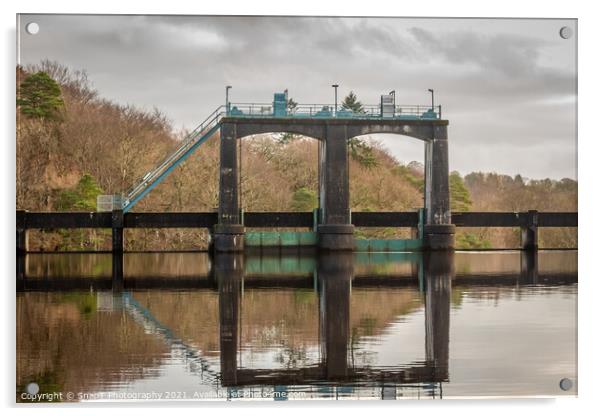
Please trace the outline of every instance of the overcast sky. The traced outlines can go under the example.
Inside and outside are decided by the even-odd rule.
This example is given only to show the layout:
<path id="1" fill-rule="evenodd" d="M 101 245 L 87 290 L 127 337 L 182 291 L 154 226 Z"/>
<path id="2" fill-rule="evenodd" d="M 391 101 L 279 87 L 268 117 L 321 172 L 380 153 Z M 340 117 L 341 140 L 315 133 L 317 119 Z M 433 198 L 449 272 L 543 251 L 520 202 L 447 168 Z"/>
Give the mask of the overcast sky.
<path id="1" fill-rule="evenodd" d="M 450 168 L 464 174 L 474 171 L 494 171 L 513 175 L 519 173 L 529 178 L 576 178 L 576 34 L 567 40 L 559 36 L 560 27 L 569 26 L 576 33 L 576 20 L 562 20 L 357 18 L 306 18 L 248 17 L 22 15 L 20 30 L 20 63 L 27 65 L 46 59 L 55 60 L 74 69 L 85 69 L 101 96 L 123 104 L 132 104 L 147 109 L 158 108 L 170 118 L 175 128 L 193 128 L 224 101 L 224 85 L 232 85 L 231 100 L 235 102 L 271 102 L 273 93 L 288 88 L 290 96 L 300 103 L 323 103 L 333 101 L 332 83 L 340 83 L 339 96 L 354 90 L 364 104 L 378 104 L 380 94 L 396 89 L 398 104 L 430 104 L 429 87 L 436 90 L 436 104 L 442 104 L 444 117 L 449 119 Z M 376 135 L 402 162 L 423 159 L 422 142 L 404 136 Z M 28 35 L 24 29 L 28 22 L 37 22 L 41 28 L 37 35 Z"/>

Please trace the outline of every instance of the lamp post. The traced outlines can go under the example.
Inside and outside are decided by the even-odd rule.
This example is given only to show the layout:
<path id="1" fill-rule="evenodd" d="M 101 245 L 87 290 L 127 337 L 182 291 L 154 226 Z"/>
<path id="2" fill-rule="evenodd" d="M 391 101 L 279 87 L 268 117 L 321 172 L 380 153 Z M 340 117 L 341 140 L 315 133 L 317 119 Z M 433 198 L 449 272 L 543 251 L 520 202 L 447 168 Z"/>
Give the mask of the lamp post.
<path id="1" fill-rule="evenodd" d="M 333 87 L 335 92 L 334 95 L 335 96 L 334 103 L 334 117 L 336 117 L 337 108 L 338 102 L 337 90 L 339 86 L 338 84 L 333 84 L 332 87 Z"/>
<path id="2" fill-rule="evenodd" d="M 432 102 L 431 106 L 431 110 L 434 111 L 434 90 L 432 89 L 428 89 L 428 90 L 431 94 L 431 102 Z"/>
<path id="3" fill-rule="evenodd" d="M 229 90 L 233 87 L 229 85 L 227 85 L 226 88 L 226 114 L 229 115 L 230 108 L 229 97 Z"/>
<path id="4" fill-rule="evenodd" d="M 396 102 L 396 95 L 395 90 L 393 90 L 389 92 L 390 93 L 388 94 L 393 96 L 393 116 L 395 116 Z"/>

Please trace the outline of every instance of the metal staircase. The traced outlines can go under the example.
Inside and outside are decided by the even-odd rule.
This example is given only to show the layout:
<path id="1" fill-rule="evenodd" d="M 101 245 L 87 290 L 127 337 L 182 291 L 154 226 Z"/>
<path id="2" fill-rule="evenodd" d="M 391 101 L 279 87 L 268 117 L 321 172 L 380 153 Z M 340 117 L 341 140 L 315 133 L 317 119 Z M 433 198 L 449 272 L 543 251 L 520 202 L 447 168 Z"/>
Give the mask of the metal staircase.
<path id="1" fill-rule="evenodd" d="M 123 197 L 121 205 L 124 213 L 128 211 L 149 192 L 160 183 L 183 161 L 194 152 L 195 149 L 213 135 L 219 128 L 219 122 L 224 113 L 224 106 L 220 106 L 210 115 L 185 138 L 182 145 L 168 157 L 152 170 L 146 173 L 135 185 L 131 187 Z"/>

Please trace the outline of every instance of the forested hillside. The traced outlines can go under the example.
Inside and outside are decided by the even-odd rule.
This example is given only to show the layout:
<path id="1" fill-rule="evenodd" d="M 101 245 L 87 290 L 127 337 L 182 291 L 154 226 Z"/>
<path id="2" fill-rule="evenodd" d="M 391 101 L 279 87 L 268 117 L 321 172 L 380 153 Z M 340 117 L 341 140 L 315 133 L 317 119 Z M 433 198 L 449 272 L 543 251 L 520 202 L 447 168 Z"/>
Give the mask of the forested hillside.
<path id="1" fill-rule="evenodd" d="M 71 70 L 54 62 L 45 61 L 35 67 L 17 68 L 17 149 L 16 208 L 38 211 L 92 211 L 96 209 L 96 195 L 122 193 L 173 150 L 187 132 L 175 131 L 169 120 L 157 109 L 149 111 L 104 100 L 92 86 L 84 72 Z M 287 134 L 253 136 L 242 141 L 242 200 L 245 211 L 309 211 L 318 205 L 318 146 L 315 140 Z M 350 140 L 350 187 L 352 211 L 405 211 L 422 207 L 423 169 L 419 162 L 400 163 L 375 138 Z M 572 180 L 531 180 L 492 173 L 472 173 L 463 177 L 454 171 L 450 176 L 453 211 L 520 211 L 530 209 L 546 211 L 575 211 L 577 207 L 577 183 Z M 139 211 L 210 211 L 217 208 L 219 143 L 216 134 L 135 207 Z M 126 230 L 127 249 L 193 249 L 206 247 L 208 237 L 205 230 Z M 31 237 L 31 248 L 40 250 L 109 248 L 108 232 L 89 230 L 73 231 L 57 230 L 52 232 L 34 232 Z M 457 240 L 458 247 L 513 247 L 518 245 L 518 230 L 486 229 L 460 230 Z M 540 245 L 550 247 L 576 246 L 576 229 L 541 230 Z M 358 237 L 409 237 L 409 230 L 387 229 L 371 230 L 357 229 Z M 361 111 L 361 102 L 351 92 L 342 103 L 352 111 Z"/>

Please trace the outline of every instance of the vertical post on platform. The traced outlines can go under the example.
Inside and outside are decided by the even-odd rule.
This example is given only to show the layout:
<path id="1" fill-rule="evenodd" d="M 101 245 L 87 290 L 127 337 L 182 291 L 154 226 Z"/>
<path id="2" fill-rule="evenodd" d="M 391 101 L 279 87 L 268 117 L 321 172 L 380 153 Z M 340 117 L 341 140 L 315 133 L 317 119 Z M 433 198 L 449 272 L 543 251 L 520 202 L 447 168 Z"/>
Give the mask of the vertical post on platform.
<path id="1" fill-rule="evenodd" d="M 119 253 L 123 252 L 124 248 L 123 228 L 124 226 L 124 214 L 122 209 L 112 210 L 112 249 L 113 253 Z"/>
<path id="2" fill-rule="evenodd" d="M 450 250 L 454 248 L 454 242 L 455 226 L 451 224 L 450 196 L 449 187 L 449 167 L 448 154 L 447 125 L 433 124 L 433 139 L 425 141 L 425 186 L 424 190 L 425 210 L 424 242 L 426 250 Z"/>
<path id="3" fill-rule="evenodd" d="M 226 115 L 228 116 L 230 113 L 230 107 L 229 94 L 229 90 L 233 87 L 229 85 L 227 86 L 226 87 Z"/>
<path id="4" fill-rule="evenodd" d="M 242 251 L 244 248 L 244 227 L 241 220 L 241 213 L 239 203 L 239 162 L 237 140 L 236 123 L 226 123 L 221 124 L 220 131 L 220 170 L 218 224 L 215 225 L 213 231 L 213 246 L 215 251 L 222 252 L 229 252 Z"/>
<path id="5" fill-rule="evenodd" d="M 326 139 L 320 144 L 320 207 L 322 216 L 320 225 L 318 226 L 319 244 L 320 249 L 335 250 L 352 250 L 356 247 L 353 233 L 354 229 L 351 220 L 349 205 L 349 182 L 347 134 L 346 125 L 326 125 Z"/>
<path id="6" fill-rule="evenodd" d="M 524 250 L 538 250 L 538 210 L 529 210 L 526 214 L 526 218 L 525 222 L 521 227 L 521 248 Z"/>
<path id="7" fill-rule="evenodd" d="M 27 224 L 27 210 L 17 210 L 16 215 L 16 248 L 17 254 L 25 254 L 29 249 L 29 242 Z"/>

